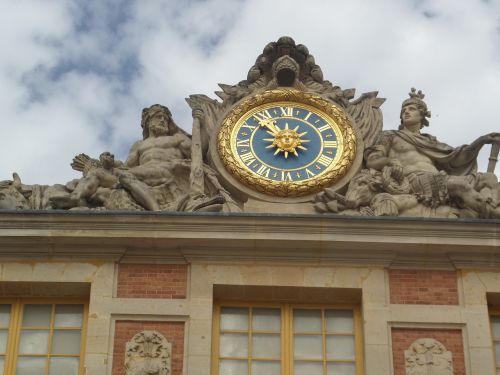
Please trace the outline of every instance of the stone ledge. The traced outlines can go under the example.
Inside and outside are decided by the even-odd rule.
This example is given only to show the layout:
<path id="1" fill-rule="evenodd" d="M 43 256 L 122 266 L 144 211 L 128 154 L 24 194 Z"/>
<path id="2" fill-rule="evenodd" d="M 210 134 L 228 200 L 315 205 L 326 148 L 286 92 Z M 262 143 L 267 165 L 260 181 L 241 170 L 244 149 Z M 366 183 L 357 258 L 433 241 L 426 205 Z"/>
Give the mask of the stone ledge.
<path id="1" fill-rule="evenodd" d="M 372 217 L 352 217 L 328 215 L 203 214 L 157 213 L 29 211 L 2 211 L 0 215 L 0 255 L 4 260 L 35 257 L 102 258 L 126 262 L 135 262 L 139 259 L 150 263 L 204 261 L 251 261 L 344 263 L 352 265 L 374 265 L 386 267 L 409 267 L 413 264 L 423 262 L 430 268 L 455 268 L 454 258 L 461 268 L 490 266 L 495 267 L 500 264 L 500 220 L 461 220 Z"/>

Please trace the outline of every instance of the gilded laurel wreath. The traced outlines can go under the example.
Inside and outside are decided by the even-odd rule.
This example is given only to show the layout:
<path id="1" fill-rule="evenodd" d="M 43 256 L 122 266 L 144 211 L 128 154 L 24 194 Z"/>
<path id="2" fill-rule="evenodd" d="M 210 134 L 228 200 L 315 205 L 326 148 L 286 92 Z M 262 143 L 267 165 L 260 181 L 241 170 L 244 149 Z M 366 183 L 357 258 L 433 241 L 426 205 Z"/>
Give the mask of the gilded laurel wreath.
<path id="1" fill-rule="evenodd" d="M 292 89 L 278 89 L 266 91 L 245 100 L 231 110 L 222 123 L 218 136 L 218 149 L 220 157 L 227 170 L 244 184 L 262 193 L 282 197 L 298 197 L 316 193 L 332 185 L 346 174 L 350 168 L 356 156 L 356 136 L 353 126 L 344 111 L 334 104 L 317 95 Z M 330 170 L 309 180 L 303 181 L 277 181 L 261 176 L 241 167 L 232 151 L 231 144 L 231 137 L 232 131 L 239 119 L 248 112 L 261 105 L 286 101 L 309 105 L 331 117 L 339 126 L 343 139 L 344 147 L 338 163 Z"/>

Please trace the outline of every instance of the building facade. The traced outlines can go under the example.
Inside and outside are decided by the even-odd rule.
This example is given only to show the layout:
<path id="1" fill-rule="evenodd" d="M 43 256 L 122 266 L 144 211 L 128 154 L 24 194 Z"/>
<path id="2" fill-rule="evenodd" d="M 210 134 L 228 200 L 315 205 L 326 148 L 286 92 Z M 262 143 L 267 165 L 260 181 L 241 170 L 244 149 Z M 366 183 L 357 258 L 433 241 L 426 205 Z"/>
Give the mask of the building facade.
<path id="1" fill-rule="evenodd" d="M 70 166 L 83 173 L 81 178 L 54 186 L 24 185 L 17 174 L 0 185 L 0 375 L 461 375 L 500 375 L 500 184 L 494 172 L 500 144 L 500 133 L 491 133 L 456 149 L 423 132 L 430 115 L 422 92 L 412 89 L 401 107 L 401 124 L 399 130 L 383 130 L 378 92 L 365 93 L 354 100 L 354 89 L 344 90 L 327 80 L 306 47 L 285 36 L 268 44 L 249 71 L 247 79 L 233 85 L 220 85 L 219 101 L 197 94 L 186 99 L 194 114 L 191 136 L 176 125 L 168 108 L 158 104 L 142 110 L 142 139 L 133 144 L 126 161 L 116 160 L 108 150 L 95 159 L 80 152 Z M 477 155 L 484 145 L 492 145 L 488 172 L 477 172 Z"/>
<path id="2" fill-rule="evenodd" d="M 171 345 L 168 374 L 238 374 L 242 373 L 267 374 L 403 374 L 495 374 L 499 320 L 496 316 L 500 290 L 500 273 L 498 269 L 499 221 L 424 220 L 405 218 L 350 218 L 330 216 L 175 214 L 113 214 L 12 212 L 1 214 L 0 225 L 2 256 L 1 277 L 3 318 L 5 374 L 12 373 L 21 359 L 31 358 L 48 362 L 63 359 L 60 370 L 49 373 L 126 374 L 127 344 L 136 335 L 146 331 L 160 332 Z M 34 329 L 50 334 L 53 351 L 59 331 L 72 332 L 81 342 L 71 344 L 72 336 L 61 338 L 63 353 L 35 353 L 42 338 L 24 338 Z M 44 309 L 53 310 L 46 327 L 24 325 L 31 308 L 35 315 Z M 69 322 L 69 328 L 57 327 L 58 314 Z M 37 374 L 27 367 L 14 373 Z M 66 370 L 78 364 L 81 372 Z M 81 303 L 81 310 L 70 308 Z"/>

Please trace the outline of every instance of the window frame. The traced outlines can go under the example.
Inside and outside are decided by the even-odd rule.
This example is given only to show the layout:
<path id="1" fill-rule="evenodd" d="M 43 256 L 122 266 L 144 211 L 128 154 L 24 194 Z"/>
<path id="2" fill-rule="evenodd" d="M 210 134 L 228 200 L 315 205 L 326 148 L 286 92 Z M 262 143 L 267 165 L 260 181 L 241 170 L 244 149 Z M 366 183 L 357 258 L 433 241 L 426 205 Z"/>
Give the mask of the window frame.
<path id="1" fill-rule="evenodd" d="M 492 318 L 496 317 L 500 318 L 500 308 L 496 308 L 494 309 L 490 309 L 488 314 L 489 316 L 490 332 L 492 345 L 493 363 L 493 367 L 495 371 L 495 375 L 500 369 L 500 358 L 496 357 L 495 345 L 496 343 L 500 343 L 500 337 L 495 337 L 493 333 L 493 329 Z"/>
<path id="2" fill-rule="evenodd" d="M 17 359 L 19 355 L 20 334 L 22 330 L 22 322 L 24 310 L 24 306 L 32 304 L 37 305 L 52 305 L 51 318 L 49 329 L 49 345 L 52 341 L 54 332 L 55 305 L 83 305 L 83 312 L 80 342 L 79 364 L 78 375 L 84 375 L 84 364 L 86 344 L 89 305 L 88 301 L 80 298 L 0 298 L 0 304 L 5 305 L 11 305 L 11 312 L 8 331 L 9 330 L 5 355 L 4 374 L 16 374 Z M 50 360 L 51 357 L 78 357 L 75 355 L 54 355 L 48 353 L 44 355 L 27 355 L 31 357 L 42 357 Z M 46 365 L 44 375 L 48 375 L 49 366 Z M 77 327 L 66 327 L 63 329 L 73 330 Z"/>
<path id="3" fill-rule="evenodd" d="M 344 304 L 315 304 L 293 303 L 288 302 L 284 303 L 253 301 L 215 301 L 213 306 L 212 337 L 211 375 L 219 375 L 220 345 L 220 327 L 221 307 L 267 308 L 279 308 L 281 312 L 281 361 L 281 370 L 280 375 L 293 375 L 293 309 L 349 310 L 353 311 L 353 321 L 354 325 L 353 332 L 355 347 L 355 360 L 345 362 L 355 363 L 356 369 L 356 375 L 364 375 L 362 324 L 360 305 Z M 327 335 L 324 325 L 321 332 L 323 344 L 323 363 L 328 362 L 325 355 L 325 339 Z M 326 366 L 323 366 L 323 373 L 326 375 Z M 249 364 L 252 358 L 248 352 L 248 356 Z M 251 370 L 249 366 L 249 374 L 254 375 L 261 375 L 259 374 L 251 374 Z M 334 361 L 341 364 L 344 361 Z M 252 332 L 249 326 L 248 333 Z"/>

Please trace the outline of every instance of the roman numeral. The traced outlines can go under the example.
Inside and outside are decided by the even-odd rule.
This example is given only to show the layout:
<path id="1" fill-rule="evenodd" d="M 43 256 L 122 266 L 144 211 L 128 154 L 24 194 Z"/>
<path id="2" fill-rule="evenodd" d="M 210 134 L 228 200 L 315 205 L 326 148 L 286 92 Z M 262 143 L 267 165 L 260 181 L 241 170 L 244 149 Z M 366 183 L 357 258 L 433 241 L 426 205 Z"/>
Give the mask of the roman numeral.
<path id="1" fill-rule="evenodd" d="M 242 128 L 246 128 L 250 129 L 250 130 L 252 133 L 254 129 L 255 131 L 256 126 L 250 125 L 245 122 L 242 126 Z"/>
<path id="2" fill-rule="evenodd" d="M 305 116 L 304 121 L 307 121 L 311 115 L 313 113 L 310 112 Z"/>
<path id="3" fill-rule="evenodd" d="M 324 141 L 324 147 L 327 148 L 334 148 L 338 147 L 338 145 L 337 141 Z"/>
<path id="4" fill-rule="evenodd" d="M 305 170 L 307 175 L 307 178 L 310 178 L 315 176 L 315 173 L 311 172 L 310 170 L 306 168 Z"/>
<path id="5" fill-rule="evenodd" d="M 284 181 L 293 181 L 293 180 L 292 176 L 290 172 L 281 171 L 281 180 Z"/>
<path id="6" fill-rule="evenodd" d="M 291 107 L 279 107 L 281 112 L 283 116 L 288 117 L 293 117 L 293 108 Z"/>
<path id="7" fill-rule="evenodd" d="M 316 162 L 326 167 L 333 161 L 333 159 L 325 155 L 321 155 Z"/>
<path id="8" fill-rule="evenodd" d="M 250 152 L 240 155 L 241 158 L 244 163 L 248 166 L 249 166 L 256 160 L 252 152 Z"/>
<path id="9" fill-rule="evenodd" d="M 259 123 L 262 121 L 267 120 L 271 118 L 272 118 L 272 116 L 268 110 L 264 110 L 264 111 L 256 113 L 253 115 L 255 118 Z"/>
<path id="10" fill-rule="evenodd" d="M 240 140 L 237 139 L 236 144 L 237 147 L 247 147 L 251 146 L 249 144 L 250 139 Z"/>
<path id="11" fill-rule="evenodd" d="M 267 178 L 269 178 L 270 168 L 264 165 L 261 165 L 256 172 L 258 174 Z"/>
<path id="12" fill-rule="evenodd" d="M 319 131 L 322 132 L 326 131 L 327 130 L 332 128 L 327 124 L 323 126 L 318 128 Z"/>

